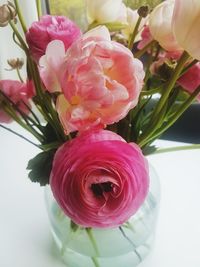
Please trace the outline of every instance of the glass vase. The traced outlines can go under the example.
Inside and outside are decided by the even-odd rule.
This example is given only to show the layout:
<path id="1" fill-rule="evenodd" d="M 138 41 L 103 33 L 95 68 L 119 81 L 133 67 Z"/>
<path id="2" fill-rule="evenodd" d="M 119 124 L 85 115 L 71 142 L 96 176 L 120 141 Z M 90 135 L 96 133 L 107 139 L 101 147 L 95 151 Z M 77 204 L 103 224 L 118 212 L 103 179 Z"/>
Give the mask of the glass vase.
<path id="1" fill-rule="evenodd" d="M 49 186 L 45 188 L 45 197 L 47 209 L 50 221 L 52 234 L 61 256 L 67 267 L 133 267 L 138 265 L 145 257 L 149 252 L 153 244 L 160 196 L 160 189 L 158 176 L 152 167 L 150 167 L 150 185 L 149 192 L 144 203 L 136 213 L 125 223 L 119 227 L 109 229 L 81 228 L 74 224 L 62 211 L 53 197 L 52 193 Z"/>

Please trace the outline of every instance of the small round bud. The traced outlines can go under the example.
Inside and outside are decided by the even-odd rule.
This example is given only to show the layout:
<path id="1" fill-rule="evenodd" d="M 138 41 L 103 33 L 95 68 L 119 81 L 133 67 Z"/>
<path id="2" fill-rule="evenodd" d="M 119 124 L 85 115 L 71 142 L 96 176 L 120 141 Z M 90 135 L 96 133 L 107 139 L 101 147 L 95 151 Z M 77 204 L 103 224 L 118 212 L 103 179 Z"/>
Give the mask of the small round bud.
<path id="1" fill-rule="evenodd" d="M 142 6 L 137 10 L 139 11 L 137 11 L 139 16 L 144 18 L 147 17 L 148 13 L 149 15 L 150 9 L 149 5 L 144 5 L 146 6 Z"/>

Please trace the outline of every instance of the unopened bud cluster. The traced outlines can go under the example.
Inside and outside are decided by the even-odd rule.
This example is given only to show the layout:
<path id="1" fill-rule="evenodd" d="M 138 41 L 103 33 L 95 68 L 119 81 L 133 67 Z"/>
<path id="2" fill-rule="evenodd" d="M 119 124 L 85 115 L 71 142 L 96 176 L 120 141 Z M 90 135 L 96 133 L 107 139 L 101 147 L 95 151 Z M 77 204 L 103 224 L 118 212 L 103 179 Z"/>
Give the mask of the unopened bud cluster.
<path id="1" fill-rule="evenodd" d="M 24 60 L 21 58 L 17 58 L 15 59 L 11 59 L 7 60 L 7 62 L 11 68 L 12 69 L 21 69 L 24 64 Z"/>
<path id="2" fill-rule="evenodd" d="M 4 4 L 0 6 L 0 27 L 4 27 L 8 25 L 8 24 L 11 20 L 15 19 L 16 15 L 17 15 L 15 7 L 12 3 L 8 1 L 7 4 Z"/>

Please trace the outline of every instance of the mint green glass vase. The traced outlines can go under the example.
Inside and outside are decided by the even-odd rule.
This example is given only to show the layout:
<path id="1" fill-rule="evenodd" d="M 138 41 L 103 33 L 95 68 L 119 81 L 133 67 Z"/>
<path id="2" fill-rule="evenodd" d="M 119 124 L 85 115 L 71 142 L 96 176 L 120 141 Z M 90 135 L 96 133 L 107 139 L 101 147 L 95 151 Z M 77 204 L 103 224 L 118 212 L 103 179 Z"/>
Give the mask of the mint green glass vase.
<path id="1" fill-rule="evenodd" d="M 151 249 L 153 244 L 158 211 L 160 196 L 160 191 L 159 180 L 152 166 L 150 169 L 150 187 L 149 192 L 145 201 L 138 211 L 125 223 L 119 227 L 108 229 L 84 228 L 78 227 L 72 223 L 70 219 L 64 214 L 53 197 L 50 187 L 46 187 L 45 192 L 45 197 L 47 209 L 50 221 L 51 229 L 55 242 L 59 250 L 61 258 L 67 267 L 135 267 L 144 259 Z"/>

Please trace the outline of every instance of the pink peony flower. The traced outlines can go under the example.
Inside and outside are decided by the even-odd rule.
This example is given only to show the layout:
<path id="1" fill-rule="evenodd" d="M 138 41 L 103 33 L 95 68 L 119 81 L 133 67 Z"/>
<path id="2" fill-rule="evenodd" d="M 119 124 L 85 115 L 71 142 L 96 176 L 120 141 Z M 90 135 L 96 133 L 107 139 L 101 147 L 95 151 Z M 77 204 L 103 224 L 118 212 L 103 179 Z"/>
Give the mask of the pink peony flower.
<path id="1" fill-rule="evenodd" d="M 44 84 L 46 89 L 50 92 L 60 92 L 61 90 L 61 81 L 65 79 L 66 66 L 65 51 L 65 47 L 63 42 L 59 40 L 57 40 L 50 42 L 47 46 L 46 50 L 46 54 L 40 58 L 39 62 L 39 66 L 40 76 Z"/>
<path id="2" fill-rule="evenodd" d="M 63 16 L 54 16 L 46 15 L 42 17 L 41 17 L 40 21 L 34 22 L 30 28 L 29 29 L 26 35 L 26 39 L 30 49 L 32 55 L 35 60 L 38 61 L 41 56 L 45 54 L 45 51 L 48 44 L 50 42 L 53 40 L 59 40 L 63 41 L 66 50 L 70 47 L 73 42 L 81 35 L 80 29 L 72 21 L 67 18 Z"/>
<path id="3" fill-rule="evenodd" d="M 54 196 L 60 206 L 66 215 L 70 217 L 75 223 L 85 227 L 93 227 L 102 228 L 119 226 L 125 222 L 137 211 L 144 201 L 148 191 L 149 182 L 148 167 L 147 162 L 138 146 L 133 143 L 129 144 L 117 134 L 106 130 L 98 130 L 91 132 L 86 132 L 71 141 L 66 143 L 58 149 L 54 158 L 52 170 L 50 178 L 50 185 Z"/>
<path id="4" fill-rule="evenodd" d="M 28 109 L 27 109 L 26 105 L 29 105 L 29 99 L 33 97 L 34 95 L 34 87 L 32 82 L 28 81 L 27 83 L 23 83 L 16 80 L 0 80 L 0 91 L 2 91 L 12 102 L 16 104 L 21 111 L 25 113 L 28 113 Z M 1 94 L 0 97 L 0 122 L 7 123 L 11 122 L 12 118 L 1 109 Z"/>
<path id="5" fill-rule="evenodd" d="M 61 121 L 67 134 L 74 131 L 82 131 L 95 126 L 99 126 L 103 127 L 108 124 L 111 124 L 118 121 L 126 116 L 129 110 L 136 106 L 140 92 L 142 88 L 144 75 L 143 66 L 140 60 L 134 58 L 131 52 L 125 47 L 117 42 L 111 41 L 109 33 L 106 27 L 99 27 L 88 32 L 81 38 L 75 42 L 68 50 L 66 55 L 65 72 L 62 79 L 58 78 L 59 84 L 65 95 L 59 95 L 57 103 L 57 110 Z M 51 60 L 47 61 L 43 65 L 46 71 L 46 80 L 45 84 L 50 84 L 51 78 L 48 80 L 50 74 L 49 70 L 54 69 L 53 65 L 55 61 Z M 61 43 L 59 48 L 58 41 L 54 41 L 48 46 L 45 58 L 54 57 L 48 48 L 57 42 L 57 51 L 63 50 Z M 61 65 L 64 59 L 59 59 Z M 61 73 L 64 71 L 62 67 Z"/>
<path id="6" fill-rule="evenodd" d="M 189 93 L 193 93 L 197 88 L 199 85 L 200 87 L 200 62 L 198 62 L 188 70 L 185 74 L 181 76 L 177 82 L 180 85 Z M 198 95 L 197 99 L 200 101 L 200 95 Z"/>

